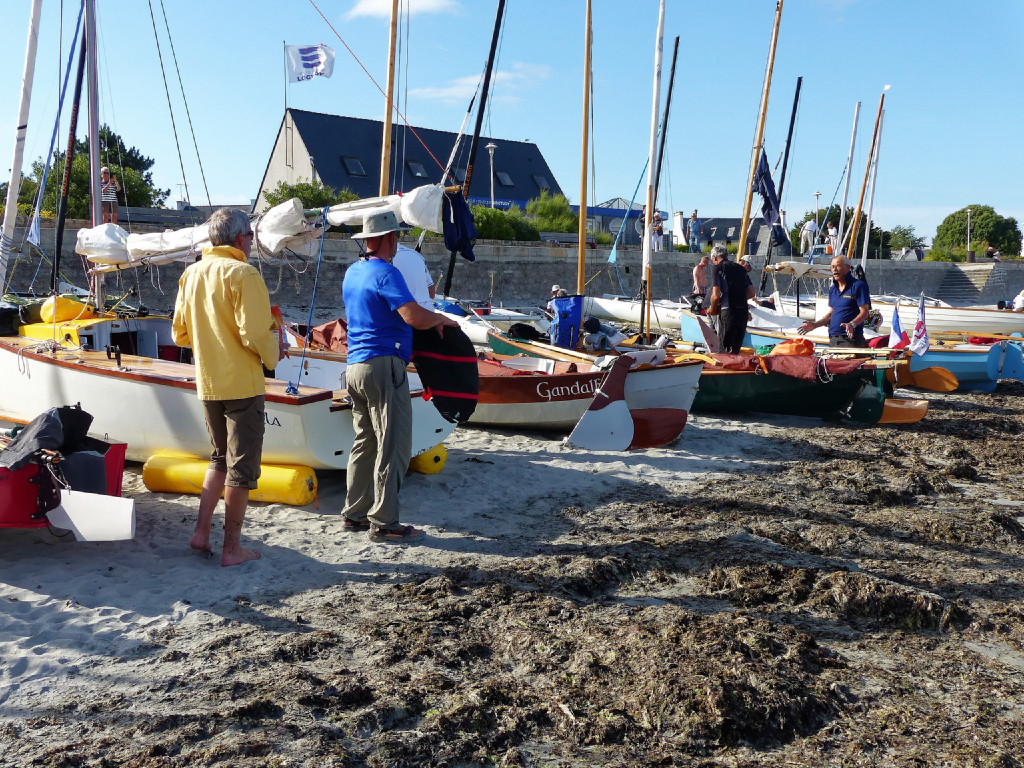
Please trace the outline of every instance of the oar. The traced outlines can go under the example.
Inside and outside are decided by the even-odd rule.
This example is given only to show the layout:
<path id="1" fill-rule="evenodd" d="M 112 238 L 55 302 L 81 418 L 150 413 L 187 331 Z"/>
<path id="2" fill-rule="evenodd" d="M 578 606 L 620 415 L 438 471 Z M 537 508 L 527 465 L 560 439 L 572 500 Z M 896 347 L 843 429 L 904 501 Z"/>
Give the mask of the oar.
<path id="1" fill-rule="evenodd" d="M 587 411 L 583 415 L 579 422 L 565 441 L 566 446 L 590 450 L 623 451 L 629 447 L 634 437 L 634 426 L 632 417 L 625 401 L 624 390 L 625 379 L 633 361 L 628 355 L 617 358 Z"/>

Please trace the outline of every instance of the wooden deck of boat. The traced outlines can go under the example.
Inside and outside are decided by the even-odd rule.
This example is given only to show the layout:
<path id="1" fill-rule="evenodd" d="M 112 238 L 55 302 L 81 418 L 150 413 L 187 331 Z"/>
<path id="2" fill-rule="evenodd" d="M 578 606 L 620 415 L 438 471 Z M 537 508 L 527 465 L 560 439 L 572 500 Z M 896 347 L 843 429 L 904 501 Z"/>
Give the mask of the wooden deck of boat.
<path id="1" fill-rule="evenodd" d="M 0 348 L 6 347 L 11 352 L 29 359 L 35 359 L 59 366 L 81 370 L 88 369 L 97 373 L 117 374 L 119 378 L 146 382 L 187 389 L 195 389 L 195 369 L 192 364 L 121 354 L 121 368 L 113 357 L 108 358 L 106 352 L 62 348 L 52 351 L 46 344 L 34 339 L 12 336 L 0 337 Z M 297 395 L 287 393 L 288 382 L 274 379 L 266 379 L 266 397 L 268 401 L 301 405 L 333 399 L 332 410 L 342 410 L 350 406 L 343 400 L 348 393 L 343 390 L 333 391 L 306 386 L 301 386 Z"/>
<path id="2" fill-rule="evenodd" d="M 7 348 L 10 353 L 64 367 L 78 369 L 90 369 L 97 373 L 117 373 L 120 378 L 195 390 L 195 369 L 193 364 L 122 354 L 120 369 L 115 358 L 108 358 L 106 352 L 60 348 L 54 351 L 47 343 L 34 339 L 16 336 L 1 336 L 0 349 Z M 288 394 L 289 381 L 275 379 L 266 379 L 266 401 L 300 405 L 331 400 L 330 410 L 334 412 L 351 409 L 346 389 L 330 390 L 307 386 L 300 386 L 298 394 Z M 413 398 L 422 398 L 423 389 L 412 389 L 410 393 Z"/>

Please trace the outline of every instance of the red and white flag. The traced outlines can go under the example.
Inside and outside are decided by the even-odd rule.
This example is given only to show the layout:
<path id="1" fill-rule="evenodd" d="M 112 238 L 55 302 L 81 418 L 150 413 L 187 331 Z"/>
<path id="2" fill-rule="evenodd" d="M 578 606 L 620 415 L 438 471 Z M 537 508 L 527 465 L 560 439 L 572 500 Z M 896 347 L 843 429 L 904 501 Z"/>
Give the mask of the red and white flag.
<path id="1" fill-rule="evenodd" d="M 920 300 L 918 315 L 914 330 L 913 337 L 909 345 L 909 348 L 913 354 L 921 356 L 925 354 L 929 348 L 929 338 L 925 322 L 925 303 L 923 295 Z"/>
<path id="2" fill-rule="evenodd" d="M 892 349 L 902 349 L 910 344 L 910 339 L 908 335 L 902 328 L 897 306 L 894 307 L 890 333 L 888 343 L 888 347 Z"/>

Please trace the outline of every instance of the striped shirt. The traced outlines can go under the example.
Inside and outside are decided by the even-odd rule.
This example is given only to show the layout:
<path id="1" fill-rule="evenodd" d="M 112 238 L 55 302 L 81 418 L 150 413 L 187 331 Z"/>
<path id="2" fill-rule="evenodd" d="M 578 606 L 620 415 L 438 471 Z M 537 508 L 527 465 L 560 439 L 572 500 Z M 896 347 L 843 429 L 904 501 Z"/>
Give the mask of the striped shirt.
<path id="1" fill-rule="evenodd" d="M 113 180 L 112 180 L 104 184 L 101 184 L 101 201 L 106 202 L 118 202 L 117 191 L 118 191 Z"/>

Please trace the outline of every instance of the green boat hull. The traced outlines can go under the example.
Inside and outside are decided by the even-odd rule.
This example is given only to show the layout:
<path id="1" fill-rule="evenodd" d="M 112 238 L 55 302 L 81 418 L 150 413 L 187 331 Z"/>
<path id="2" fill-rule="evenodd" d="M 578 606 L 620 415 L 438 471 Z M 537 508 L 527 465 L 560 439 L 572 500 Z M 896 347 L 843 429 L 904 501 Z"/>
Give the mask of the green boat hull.
<path id="1" fill-rule="evenodd" d="M 829 419 L 847 417 L 866 423 L 876 423 L 881 416 L 885 398 L 884 386 L 879 386 L 875 371 L 860 371 L 834 376 L 829 382 L 807 381 L 778 373 L 766 374 L 751 372 L 711 371 L 706 368 L 699 381 L 699 389 L 692 407 L 693 412 L 749 413 L 756 412 L 824 418 Z"/>

